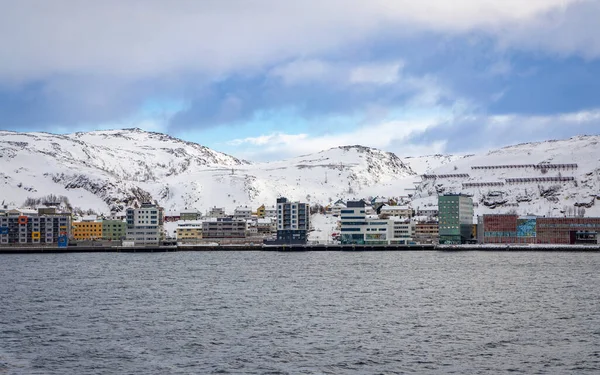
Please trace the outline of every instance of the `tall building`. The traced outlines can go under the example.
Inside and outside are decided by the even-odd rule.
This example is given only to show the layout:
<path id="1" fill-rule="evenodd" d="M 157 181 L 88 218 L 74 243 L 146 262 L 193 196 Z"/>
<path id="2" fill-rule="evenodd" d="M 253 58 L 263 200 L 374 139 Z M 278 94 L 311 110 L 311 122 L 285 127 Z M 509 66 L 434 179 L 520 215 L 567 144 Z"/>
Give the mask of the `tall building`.
<path id="1" fill-rule="evenodd" d="M 341 234 L 340 239 L 341 244 L 365 244 L 365 238 L 367 223 L 365 205 L 365 201 L 359 200 L 361 201 L 348 201 L 345 208 L 340 211 Z"/>
<path id="2" fill-rule="evenodd" d="M 164 209 L 154 204 L 147 203 L 143 203 L 140 208 L 134 209 L 130 207 L 127 211 L 127 227 L 126 240 L 135 242 L 135 245 L 158 245 L 162 239 L 163 235 L 164 217 Z"/>
<path id="3" fill-rule="evenodd" d="M 438 196 L 439 224 L 439 244 L 463 244 L 471 241 L 472 234 L 473 214 L 473 203 L 471 197 L 460 194 L 447 194 Z"/>
<path id="4" fill-rule="evenodd" d="M 295 202 L 291 202 L 284 198 L 277 198 L 277 243 L 288 244 L 306 244 L 308 232 L 310 228 L 310 214 L 309 205 L 305 203 Z"/>
<path id="5" fill-rule="evenodd" d="M 40 214 L 40 211 L 10 210 L 0 215 L 0 245 L 23 244 L 58 244 L 59 240 L 63 239 L 66 245 L 66 241 L 71 235 L 71 213 L 59 213 L 55 211 L 41 210 L 47 214 Z"/>

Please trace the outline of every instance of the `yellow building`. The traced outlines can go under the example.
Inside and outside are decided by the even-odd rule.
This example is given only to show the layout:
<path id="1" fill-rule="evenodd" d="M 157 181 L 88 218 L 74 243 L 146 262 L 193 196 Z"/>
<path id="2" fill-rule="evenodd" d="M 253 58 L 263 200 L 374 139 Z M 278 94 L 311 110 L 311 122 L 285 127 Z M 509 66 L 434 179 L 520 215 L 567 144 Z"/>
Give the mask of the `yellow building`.
<path id="1" fill-rule="evenodd" d="M 263 204 L 257 209 L 256 214 L 258 218 L 264 218 L 265 216 L 265 205 Z"/>
<path id="2" fill-rule="evenodd" d="M 176 230 L 176 236 L 178 241 L 187 241 L 198 240 L 202 239 L 202 224 L 184 224 L 179 226 Z"/>
<path id="3" fill-rule="evenodd" d="M 75 240 L 87 240 L 102 239 L 102 222 L 95 222 L 85 221 L 83 222 L 72 222 L 72 230 L 73 236 Z"/>

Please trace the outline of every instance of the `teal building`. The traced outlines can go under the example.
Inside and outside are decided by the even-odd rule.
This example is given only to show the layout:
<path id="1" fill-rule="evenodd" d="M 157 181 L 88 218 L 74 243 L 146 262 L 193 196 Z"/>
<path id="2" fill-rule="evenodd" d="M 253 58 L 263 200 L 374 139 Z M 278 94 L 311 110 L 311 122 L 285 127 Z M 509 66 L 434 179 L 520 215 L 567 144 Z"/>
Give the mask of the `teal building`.
<path id="1" fill-rule="evenodd" d="M 463 244 L 472 240 L 473 214 L 473 203 L 471 197 L 460 194 L 447 194 L 438 196 L 439 226 L 439 244 Z"/>

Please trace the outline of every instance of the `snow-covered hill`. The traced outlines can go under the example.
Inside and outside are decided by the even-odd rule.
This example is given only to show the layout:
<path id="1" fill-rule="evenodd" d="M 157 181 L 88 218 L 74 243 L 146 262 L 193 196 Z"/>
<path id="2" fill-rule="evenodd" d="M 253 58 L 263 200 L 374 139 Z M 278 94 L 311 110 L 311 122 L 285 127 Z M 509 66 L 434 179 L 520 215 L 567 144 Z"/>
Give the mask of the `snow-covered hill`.
<path id="1" fill-rule="evenodd" d="M 72 206 L 94 210 L 99 213 L 117 212 L 143 201 L 155 200 L 169 210 L 197 209 L 203 212 L 214 205 L 230 210 L 240 205 L 257 206 L 261 204 L 273 204 L 278 196 L 324 204 L 340 198 L 345 199 L 391 191 L 400 196 L 403 187 L 411 185 L 417 174 L 394 154 L 360 146 L 341 147 L 283 161 L 255 164 L 162 134 L 132 129 L 59 135 L 40 133 L 23 133 L 0 131 L 0 200 L 6 205 L 21 206 L 27 198 L 38 198 L 51 194 L 68 197 Z"/>
<path id="2" fill-rule="evenodd" d="M 569 215 L 584 208 L 587 216 L 600 216 L 600 136 L 579 136 L 564 140 L 520 144 L 503 148 L 481 155 L 472 155 L 452 161 L 429 172 L 415 194 L 414 207 L 424 207 L 437 204 L 437 195 L 441 193 L 465 193 L 473 196 L 476 214 L 515 212 L 519 214 L 527 214 L 561 216 L 565 213 Z"/>
<path id="3" fill-rule="evenodd" d="M 393 153 L 360 146 L 344 146 L 286 160 L 266 163 L 253 163 L 166 135 L 134 129 L 127 129 L 62 135 L 0 131 L 0 204 L 11 206 L 22 206 L 27 198 L 41 198 L 50 194 L 67 197 L 72 206 L 101 213 L 118 212 L 144 201 L 156 201 L 169 211 L 196 209 L 203 212 L 214 206 L 224 207 L 229 211 L 242 204 L 255 208 L 262 204 L 272 205 L 279 196 L 315 203 L 326 204 L 341 199 L 354 199 L 372 196 L 400 197 L 414 194 L 413 208 L 437 205 L 437 194 L 465 192 L 473 195 L 477 213 L 515 211 L 522 214 L 557 215 L 562 211 L 582 207 L 587 210 L 587 214 L 600 216 L 600 203 L 597 198 L 600 194 L 600 136 L 582 136 L 560 141 L 523 144 L 495 150 L 483 155 L 434 155 L 401 159 Z M 577 164 L 577 168 L 546 168 L 534 167 L 540 163 L 561 164 Z M 547 181 L 548 177 L 573 177 L 568 181 Z M 543 178 L 543 180 L 514 181 L 517 178 Z M 500 168 L 471 168 L 512 165 Z"/>

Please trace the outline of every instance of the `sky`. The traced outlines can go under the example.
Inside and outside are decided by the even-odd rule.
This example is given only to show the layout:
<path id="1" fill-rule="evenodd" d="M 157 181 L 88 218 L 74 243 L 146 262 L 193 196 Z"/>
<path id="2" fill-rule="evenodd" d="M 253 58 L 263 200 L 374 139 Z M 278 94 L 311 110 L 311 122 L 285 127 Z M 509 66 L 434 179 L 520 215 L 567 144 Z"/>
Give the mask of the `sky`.
<path id="1" fill-rule="evenodd" d="M 59 133 L 135 127 L 165 133 L 252 161 L 278 160 L 338 146 L 359 144 L 394 152 L 400 156 L 477 152 L 510 144 L 600 133 L 600 9 L 600 0 L 309 0 L 297 1 L 263 0 L 113 0 L 91 1 L 65 0 L 0 0 L 0 129 Z"/>

